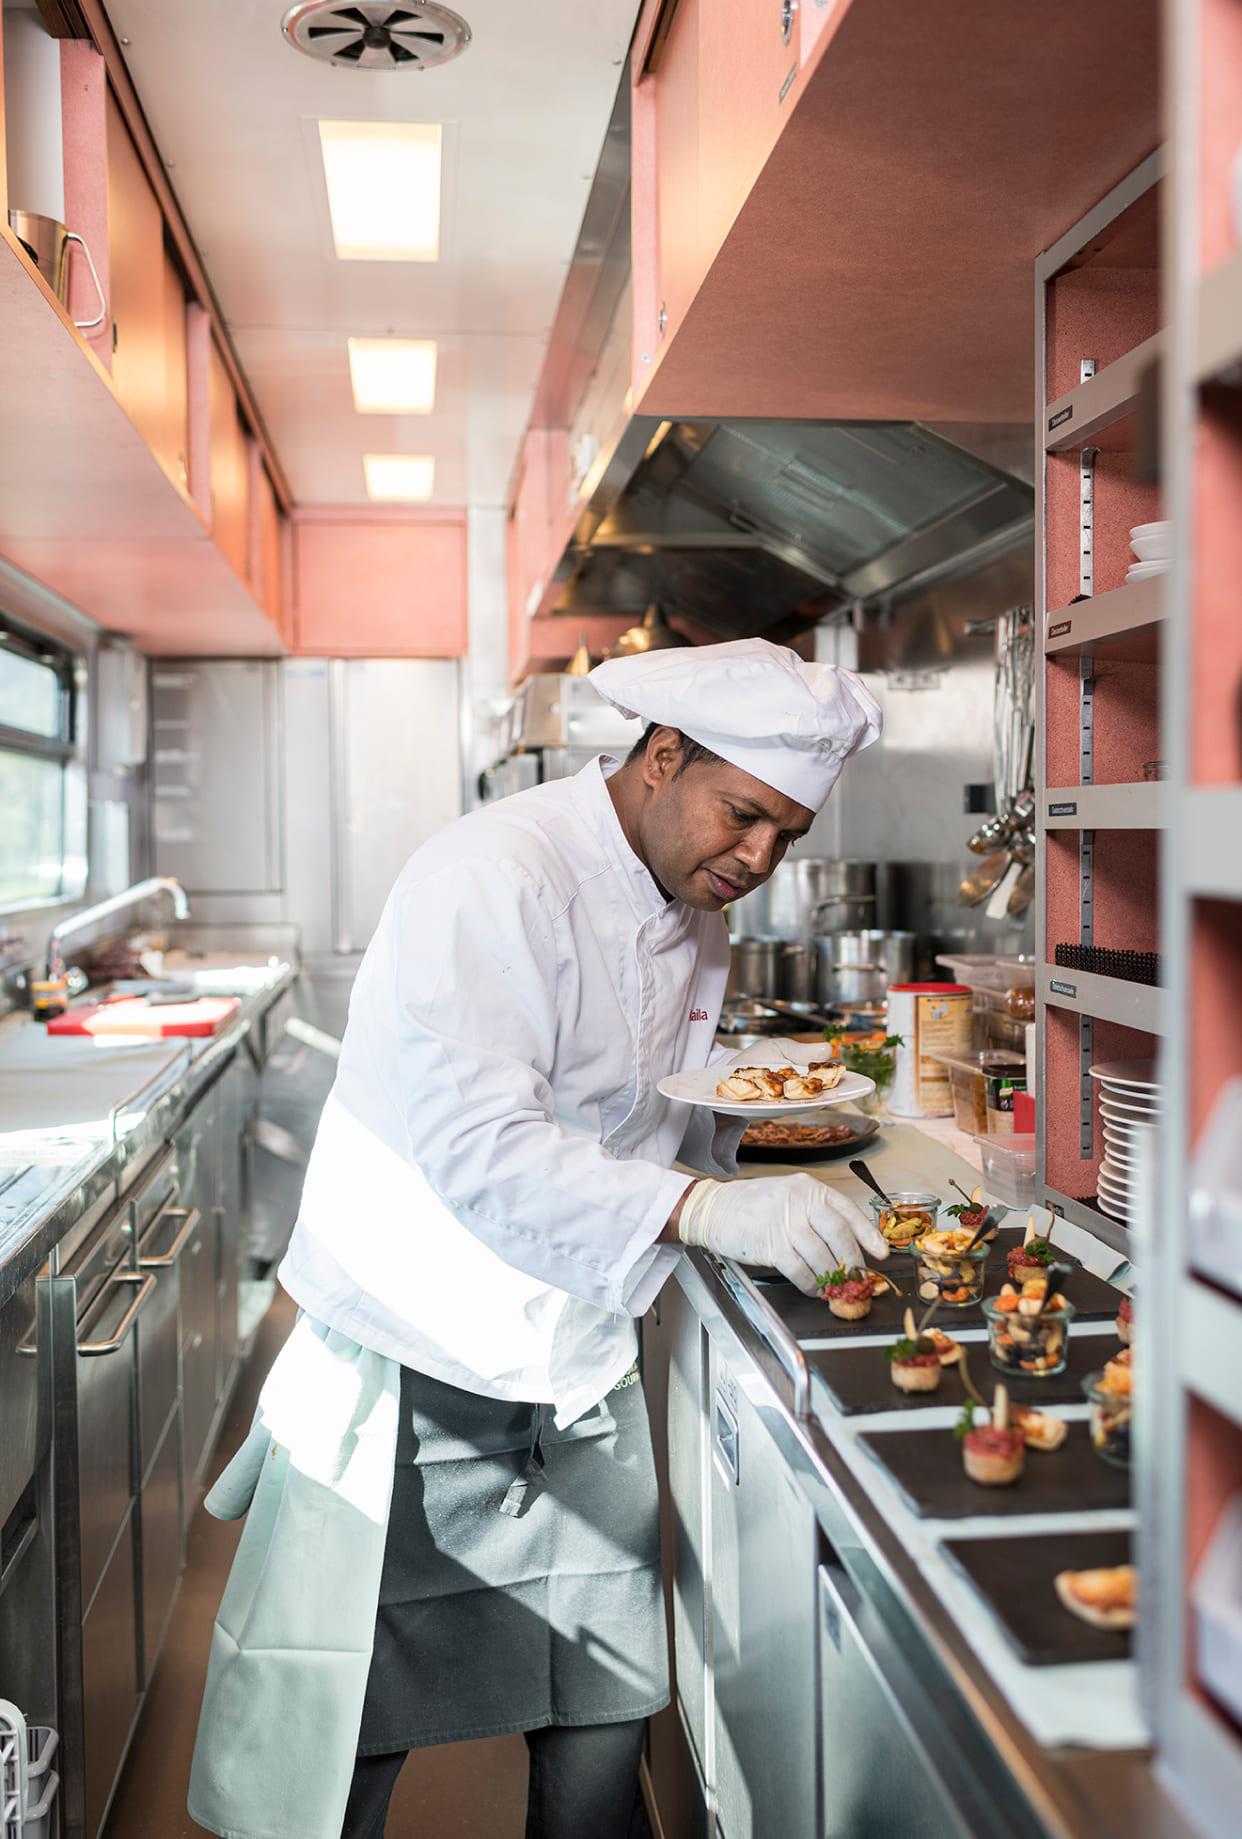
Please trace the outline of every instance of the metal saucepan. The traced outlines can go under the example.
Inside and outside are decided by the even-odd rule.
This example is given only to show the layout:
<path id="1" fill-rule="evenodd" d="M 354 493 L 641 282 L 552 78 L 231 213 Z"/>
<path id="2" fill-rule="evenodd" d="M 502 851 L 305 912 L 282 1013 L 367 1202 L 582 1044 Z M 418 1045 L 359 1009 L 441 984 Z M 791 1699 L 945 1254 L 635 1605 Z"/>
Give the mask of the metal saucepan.
<path id="1" fill-rule="evenodd" d="M 776 937 L 750 936 L 732 941 L 729 974 L 726 985 L 725 996 L 778 997 L 782 994 L 782 959 L 784 941 Z"/>

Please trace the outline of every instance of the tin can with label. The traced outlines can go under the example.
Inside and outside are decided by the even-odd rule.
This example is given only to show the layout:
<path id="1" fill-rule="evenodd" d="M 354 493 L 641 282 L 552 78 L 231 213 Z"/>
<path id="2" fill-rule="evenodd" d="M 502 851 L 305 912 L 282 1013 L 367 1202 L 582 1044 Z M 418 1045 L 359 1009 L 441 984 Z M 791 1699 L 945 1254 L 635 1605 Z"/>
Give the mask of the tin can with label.
<path id="1" fill-rule="evenodd" d="M 888 991 L 888 1032 L 902 1036 L 905 1044 L 896 1050 L 896 1067 L 889 1111 L 895 1115 L 914 1117 L 952 1116 L 954 1108 L 949 1070 L 932 1053 L 966 1054 L 971 1050 L 973 997 L 968 986 L 948 983 L 893 984 Z"/>

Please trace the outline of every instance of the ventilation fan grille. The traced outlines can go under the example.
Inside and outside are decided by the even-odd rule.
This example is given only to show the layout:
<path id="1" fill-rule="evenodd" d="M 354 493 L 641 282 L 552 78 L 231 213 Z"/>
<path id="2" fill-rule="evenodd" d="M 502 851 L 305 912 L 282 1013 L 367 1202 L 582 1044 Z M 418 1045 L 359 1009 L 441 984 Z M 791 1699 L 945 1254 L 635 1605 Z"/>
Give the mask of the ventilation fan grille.
<path id="1" fill-rule="evenodd" d="M 306 0 L 287 11 L 281 26 L 288 41 L 308 56 L 343 67 L 370 70 L 423 70 L 443 64 L 464 50 L 472 36 L 466 22 L 449 8 L 426 0 L 410 0 L 407 5 L 388 0 L 358 0 L 357 5 L 338 0 Z"/>

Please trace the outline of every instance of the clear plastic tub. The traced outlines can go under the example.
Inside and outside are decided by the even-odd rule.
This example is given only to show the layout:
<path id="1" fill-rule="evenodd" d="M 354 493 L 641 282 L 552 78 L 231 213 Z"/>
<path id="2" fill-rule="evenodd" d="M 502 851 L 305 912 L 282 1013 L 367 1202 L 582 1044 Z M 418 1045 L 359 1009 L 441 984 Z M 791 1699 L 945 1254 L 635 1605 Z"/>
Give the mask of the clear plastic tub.
<path id="1" fill-rule="evenodd" d="M 1020 1089 L 1025 1089 L 1026 1063 L 1023 1055 L 1007 1048 L 988 1048 L 965 1055 L 934 1052 L 932 1056 L 948 1069 L 956 1124 L 958 1128 L 971 1134 L 980 1134 L 995 1130 L 1002 1089 L 1008 1082 Z M 1012 1107 L 1007 1115 L 1012 1118 Z"/>
<path id="2" fill-rule="evenodd" d="M 1036 1139 L 1034 1135 L 1009 1134 L 1004 1135 L 972 1133 L 980 1149 L 984 1189 L 991 1198 L 1014 1208 L 1032 1207 L 1035 1199 L 1035 1183 Z"/>

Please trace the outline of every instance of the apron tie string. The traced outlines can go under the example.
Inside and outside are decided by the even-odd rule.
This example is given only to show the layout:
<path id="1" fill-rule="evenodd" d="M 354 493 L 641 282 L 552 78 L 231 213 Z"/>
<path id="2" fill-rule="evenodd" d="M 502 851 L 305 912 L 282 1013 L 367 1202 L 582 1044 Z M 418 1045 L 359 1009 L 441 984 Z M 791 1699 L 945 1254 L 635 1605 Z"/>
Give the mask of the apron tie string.
<path id="1" fill-rule="evenodd" d="M 545 1420 L 546 1408 L 543 1404 L 532 1405 L 529 1452 L 521 1473 L 512 1483 L 507 1491 L 499 1511 L 507 1517 L 520 1517 L 542 1489 L 544 1484 L 545 1459 L 542 1444 L 542 1434 Z"/>

